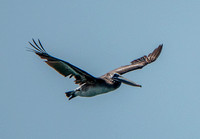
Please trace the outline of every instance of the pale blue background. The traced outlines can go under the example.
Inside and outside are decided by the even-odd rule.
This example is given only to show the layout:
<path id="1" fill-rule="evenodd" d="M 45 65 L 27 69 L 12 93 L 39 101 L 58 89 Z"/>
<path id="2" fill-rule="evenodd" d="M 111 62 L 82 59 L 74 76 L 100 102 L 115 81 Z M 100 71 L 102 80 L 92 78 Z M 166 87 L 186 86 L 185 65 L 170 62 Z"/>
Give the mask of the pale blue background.
<path id="1" fill-rule="evenodd" d="M 199 83 L 200 67 L 199 57 L 200 47 L 200 0 L 169 0 L 165 1 L 157 0 L 64 0 L 57 1 L 43 0 L 0 0 L 0 60 L 1 64 L 0 73 L 0 138 L 3 139 L 200 139 L 200 87 Z M 57 57 L 65 60 L 85 70 L 95 76 L 99 76 L 113 69 L 126 64 L 135 59 L 149 53 L 160 44 L 164 44 L 163 50 L 156 62 L 151 64 L 140 70 L 126 74 L 126 77 L 144 86 L 141 88 L 136 88 L 129 86 L 123 85 L 116 91 L 103 95 L 90 98 L 82 98 L 78 97 L 69 102 L 63 92 L 71 90 L 78 86 L 73 83 L 73 79 L 64 78 L 43 62 L 39 57 L 32 53 L 26 51 L 26 47 L 30 47 L 28 43 L 33 38 L 40 39 L 48 52 Z"/>

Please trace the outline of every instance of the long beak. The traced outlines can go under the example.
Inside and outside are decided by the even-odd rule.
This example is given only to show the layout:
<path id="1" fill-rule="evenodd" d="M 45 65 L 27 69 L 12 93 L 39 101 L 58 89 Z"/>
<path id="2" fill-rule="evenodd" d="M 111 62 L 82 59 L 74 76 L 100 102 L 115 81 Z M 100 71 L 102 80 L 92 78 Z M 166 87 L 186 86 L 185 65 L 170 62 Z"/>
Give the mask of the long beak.
<path id="1" fill-rule="evenodd" d="M 117 77 L 115 78 L 116 80 L 121 82 L 125 84 L 137 87 L 142 87 L 142 86 L 137 84 L 134 82 L 127 79 L 122 76 Z"/>

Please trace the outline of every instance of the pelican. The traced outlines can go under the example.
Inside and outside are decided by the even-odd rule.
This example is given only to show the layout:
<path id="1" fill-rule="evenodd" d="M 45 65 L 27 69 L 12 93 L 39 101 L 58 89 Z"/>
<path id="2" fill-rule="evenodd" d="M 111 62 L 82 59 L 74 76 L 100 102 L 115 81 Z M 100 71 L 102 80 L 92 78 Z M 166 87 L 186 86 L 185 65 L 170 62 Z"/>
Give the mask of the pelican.
<path id="1" fill-rule="evenodd" d="M 141 69 L 145 66 L 153 62 L 157 59 L 161 52 L 163 46 L 162 44 L 157 47 L 154 51 L 147 56 L 146 55 L 137 59 L 132 61 L 129 65 L 122 66 L 111 71 L 99 77 L 95 77 L 81 69 L 67 62 L 52 56 L 46 52 L 40 40 L 38 38 L 38 43 L 33 39 L 32 38 L 33 43 L 29 42 L 29 44 L 33 47 L 28 49 L 33 52 L 37 55 L 42 59 L 46 59 L 46 61 L 45 62 L 59 73 L 65 77 L 70 77 L 68 78 L 74 77 L 75 79 L 74 83 L 79 85 L 79 87 L 71 91 L 67 92 L 65 92 L 66 97 L 68 97 L 70 101 L 73 98 L 77 96 L 84 97 L 91 97 L 102 94 L 107 93 L 116 89 L 120 87 L 121 83 L 123 83 L 132 86 L 138 87 L 142 87 L 142 86 L 138 84 L 123 77 L 122 75 L 126 73 L 134 70 Z"/>

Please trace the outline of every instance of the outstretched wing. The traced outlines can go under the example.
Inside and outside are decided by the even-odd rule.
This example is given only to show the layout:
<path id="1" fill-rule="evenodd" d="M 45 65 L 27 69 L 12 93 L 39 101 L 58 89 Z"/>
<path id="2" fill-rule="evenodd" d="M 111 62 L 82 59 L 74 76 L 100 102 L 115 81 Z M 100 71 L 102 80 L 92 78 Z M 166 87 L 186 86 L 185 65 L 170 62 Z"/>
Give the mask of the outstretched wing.
<path id="1" fill-rule="evenodd" d="M 116 69 L 108 73 L 117 73 L 121 74 L 121 75 L 134 70 L 140 69 L 147 65 L 148 64 L 152 63 L 153 62 L 157 59 L 161 52 L 163 46 L 162 44 L 160 45 L 151 53 L 147 56 L 146 55 L 142 57 L 132 61 L 130 65 L 123 66 Z"/>
<path id="2" fill-rule="evenodd" d="M 36 43 L 34 39 L 32 39 L 33 41 L 33 45 L 30 41 L 29 43 L 34 49 L 29 48 L 32 51 L 43 59 L 46 59 L 45 63 L 46 62 L 50 67 L 54 68 L 57 72 L 66 77 L 69 76 L 71 79 L 72 75 L 75 79 L 75 83 L 80 85 L 87 82 L 88 83 L 94 83 L 96 80 L 96 78 L 86 72 L 71 64 L 67 62 L 54 57 L 48 54 L 43 47 L 39 39 L 38 40 L 39 45 Z"/>

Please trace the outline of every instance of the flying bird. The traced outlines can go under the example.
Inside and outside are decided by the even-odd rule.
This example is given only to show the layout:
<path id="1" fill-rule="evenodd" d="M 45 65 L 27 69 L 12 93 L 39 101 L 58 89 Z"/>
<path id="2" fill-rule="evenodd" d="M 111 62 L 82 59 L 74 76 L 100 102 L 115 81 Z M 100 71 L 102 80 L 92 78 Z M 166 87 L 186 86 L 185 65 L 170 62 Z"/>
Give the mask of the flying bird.
<path id="1" fill-rule="evenodd" d="M 74 77 L 75 79 L 75 83 L 79 85 L 79 87 L 71 91 L 65 93 L 69 100 L 77 96 L 86 97 L 90 97 L 110 92 L 120 87 L 121 83 L 137 87 L 141 87 L 142 86 L 138 84 L 123 77 L 122 75 L 126 73 L 134 70 L 141 69 L 145 66 L 153 62 L 157 59 L 161 52 L 163 46 L 162 44 L 157 47 L 154 51 L 147 56 L 146 55 L 137 59 L 132 61 L 130 65 L 126 65 L 113 70 L 99 77 L 95 77 L 81 69 L 67 62 L 52 56 L 46 52 L 39 39 L 38 38 L 38 43 L 33 39 L 32 38 L 33 43 L 29 42 L 29 44 L 34 48 L 28 48 L 32 51 L 42 59 L 46 59 L 46 61 L 45 62 L 59 73 L 65 77 L 70 77 L 68 78 Z"/>

